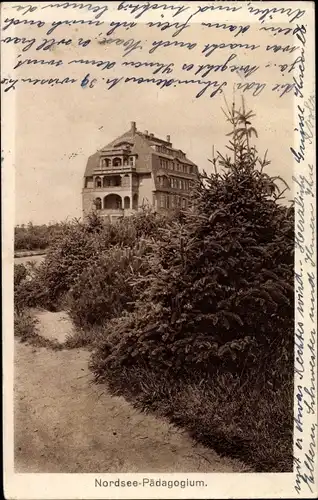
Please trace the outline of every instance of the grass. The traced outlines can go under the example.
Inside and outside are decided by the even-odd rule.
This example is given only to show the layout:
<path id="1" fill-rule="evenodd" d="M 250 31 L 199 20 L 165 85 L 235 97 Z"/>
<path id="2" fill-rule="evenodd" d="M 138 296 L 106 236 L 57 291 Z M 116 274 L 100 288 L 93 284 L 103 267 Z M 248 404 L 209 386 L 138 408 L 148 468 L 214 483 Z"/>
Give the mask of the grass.
<path id="1" fill-rule="evenodd" d="M 293 468 L 293 411 L 293 383 L 275 391 L 268 387 L 260 387 L 255 384 L 255 378 L 251 378 L 242 383 L 241 379 L 230 374 L 218 374 L 214 378 L 192 381 L 183 381 L 169 380 L 165 377 L 161 378 L 145 369 L 134 368 L 129 370 L 124 369 L 116 373 L 110 373 L 101 381 L 106 382 L 113 395 L 122 395 L 140 410 L 153 413 L 158 416 L 167 417 L 171 422 L 184 429 L 198 442 L 212 448 L 221 455 L 237 459 L 248 465 L 256 472 L 291 472 Z M 94 369 L 94 360 L 91 367 Z"/>
<path id="2" fill-rule="evenodd" d="M 89 350 L 93 349 L 96 342 L 98 342 L 98 338 L 102 331 L 102 326 L 93 326 L 89 328 L 82 328 L 76 327 L 75 331 L 72 335 L 68 336 L 64 344 L 63 343 L 64 348 L 70 349 L 74 349 L 85 348 Z"/>

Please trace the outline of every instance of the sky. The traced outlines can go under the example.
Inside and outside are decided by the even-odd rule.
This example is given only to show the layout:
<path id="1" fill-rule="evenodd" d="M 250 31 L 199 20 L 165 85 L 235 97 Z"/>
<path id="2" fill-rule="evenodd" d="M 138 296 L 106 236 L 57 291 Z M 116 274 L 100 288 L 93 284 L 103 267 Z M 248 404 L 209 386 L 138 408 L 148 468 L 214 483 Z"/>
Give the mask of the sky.
<path id="1" fill-rule="evenodd" d="M 100 81 L 101 69 L 79 65 L 56 68 L 45 66 L 25 65 L 18 70 L 20 77 L 68 76 L 81 79 L 88 71 L 99 80 L 95 88 L 83 88 L 79 85 L 36 86 L 20 83 L 14 92 L 15 104 L 15 145 L 14 156 L 15 172 L 16 224 L 28 223 L 41 224 L 82 217 L 81 192 L 85 167 L 89 156 L 129 129 L 131 121 L 135 121 L 139 130 L 147 130 L 162 138 L 169 134 L 174 147 L 181 149 L 201 168 L 211 172 L 211 165 L 208 160 L 212 154 L 212 146 L 224 152 L 230 130 L 221 109 L 224 104 L 224 98 L 220 93 L 211 99 L 207 93 L 198 99 L 194 97 L 200 88 L 188 85 L 160 89 L 153 85 L 119 85 L 108 91 Z M 261 154 L 268 148 L 268 157 L 272 162 L 267 172 L 276 175 L 280 175 L 290 184 L 292 175 L 292 156 L 289 150 L 293 140 L 293 98 L 291 93 L 281 98 L 275 93 L 269 91 L 256 97 L 246 92 L 246 104 L 257 114 L 253 123 L 259 134 L 256 144 Z M 156 61 L 180 63 L 206 63 L 219 64 L 231 53 L 239 54 L 240 64 L 277 64 L 295 59 L 294 55 L 273 55 L 245 50 L 238 51 L 220 50 L 211 58 L 205 60 L 199 52 L 169 47 L 157 51 L 151 55 L 143 50 L 136 55 L 132 52 L 126 60 Z M 43 59 L 69 60 L 75 57 L 119 61 L 123 60 L 121 47 L 105 47 L 95 41 L 85 49 L 58 47 L 40 54 Z M 227 43 L 233 39 L 231 34 L 197 26 L 192 27 L 187 37 L 201 43 Z M 228 85 L 225 91 L 226 99 L 231 103 L 233 83 L 239 78 L 235 73 L 211 74 L 203 80 L 227 79 Z M 254 81 L 272 82 L 279 81 L 277 67 L 265 68 L 261 66 Z M 149 44 L 153 40 L 159 39 L 158 32 L 150 32 L 141 24 L 134 28 L 134 38 Z M 75 28 L 67 27 L 54 35 L 73 36 Z M 23 36 L 34 36 L 34 30 L 23 27 Z M 39 57 L 38 53 L 30 49 L 23 57 Z M 106 73 L 112 77 L 122 73 L 121 68 Z M 88 28 L 81 30 L 81 37 L 92 36 Z M 255 39 L 247 33 L 244 37 L 244 43 L 250 43 Z M 142 70 L 130 70 L 130 74 L 143 75 Z M 160 35 L 162 39 L 170 39 L 166 33 Z M 119 31 L 118 35 L 131 36 Z"/>

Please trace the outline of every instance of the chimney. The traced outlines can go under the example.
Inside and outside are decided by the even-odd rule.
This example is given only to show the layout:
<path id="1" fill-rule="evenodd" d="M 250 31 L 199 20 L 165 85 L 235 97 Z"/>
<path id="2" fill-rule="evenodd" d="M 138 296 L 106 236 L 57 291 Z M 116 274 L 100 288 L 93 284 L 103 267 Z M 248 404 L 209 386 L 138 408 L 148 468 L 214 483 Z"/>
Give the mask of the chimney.
<path id="1" fill-rule="evenodd" d="M 170 135 L 167 135 L 166 138 L 167 142 L 170 142 Z"/>
<path id="2" fill-rule="evenodd" d="M 148 130 L 145 130 L 144 134 L 147 135 L 148 135 Z"/>
<path id="3" fill-rule="evenodd" d="M 137 129 L 136 127 L 136 123 L 137 122 L 133 121 L 131 123 L 131 131 L 134 136 L 135 134 Z"/>

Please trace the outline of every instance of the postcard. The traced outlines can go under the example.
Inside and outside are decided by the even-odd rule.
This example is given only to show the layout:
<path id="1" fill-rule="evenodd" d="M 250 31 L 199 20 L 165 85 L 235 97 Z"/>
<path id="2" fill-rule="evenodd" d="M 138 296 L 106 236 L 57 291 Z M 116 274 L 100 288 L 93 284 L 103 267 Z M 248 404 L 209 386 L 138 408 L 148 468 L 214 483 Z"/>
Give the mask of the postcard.
<path id="1" fill-rule="evenodd" d="M 1 3 L 2 269 L 3 282 L 4 466 L 4 494 L 7 499 L 144 499 L 316 498 L 317 492 L 317 327 L 315 116 L 314 2 L 182 1 L 138 1 L 112 2 L 5 2 Z"/>

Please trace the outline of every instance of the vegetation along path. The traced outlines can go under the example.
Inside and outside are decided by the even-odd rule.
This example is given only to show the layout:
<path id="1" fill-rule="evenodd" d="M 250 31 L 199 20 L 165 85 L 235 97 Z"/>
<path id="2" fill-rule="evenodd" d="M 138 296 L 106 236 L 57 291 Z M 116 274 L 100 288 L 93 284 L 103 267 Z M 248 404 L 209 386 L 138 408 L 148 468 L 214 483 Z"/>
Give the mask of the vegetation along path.
<path id="1" fill-rule="evenodd" d="M 38 348 L 16 341 L 15 352 L 15 467 L 17 472 L 74 473 L 87 472 L 240 472 L 244 467 L 239 462 L 218 456 L 214 451 L 197 444 L 189 437 L 164 420 L 141 413 L 121 397 L 112 397 L 105 387 L 96 385 L 88 368 L 89 352 L 84 349 L 64 349 L 55 351 L 47 348 Z M 63 342 L 72 329 L 70 321 L 65 313 L 53 313 L 44 311 L 36 314 L 39 321 L 39 334 Z"/>

